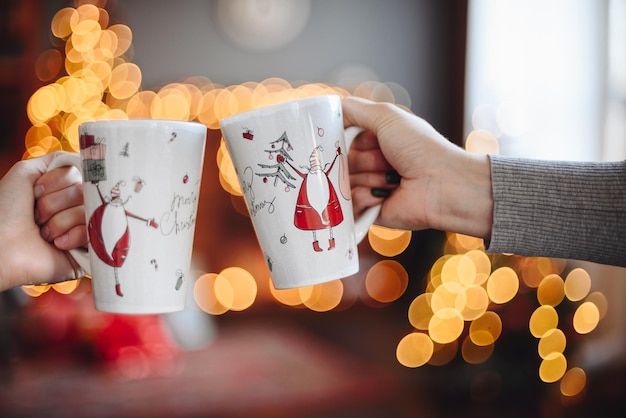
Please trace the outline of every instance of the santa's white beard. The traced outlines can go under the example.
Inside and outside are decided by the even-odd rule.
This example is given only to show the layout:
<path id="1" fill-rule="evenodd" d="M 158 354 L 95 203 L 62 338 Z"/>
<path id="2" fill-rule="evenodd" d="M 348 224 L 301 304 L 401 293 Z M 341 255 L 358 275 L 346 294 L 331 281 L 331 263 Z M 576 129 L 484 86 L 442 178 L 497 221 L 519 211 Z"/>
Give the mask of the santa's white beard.
<path id="1" fill-rule="evenodd" d="M 128 222 L 126 213 L 123 205 L 107 204 L 103 213 L 101 231 L 104 244 L 107 254 L 111 255 L 116 244 L 125 233 L 127 228 Z"/>
<path id="2" fill-rule="evenodd" d="M 329 219 L 323 217 L 323 213 L 326 209 L 329 202 L 330 193 L 327 176 L 322 170 L 315 170 L 317 171 L 312 171 L 307 175 L 306 190 L 308 200 L 311 206 L 318 214 L 323 224 L 329 223 Z"/>

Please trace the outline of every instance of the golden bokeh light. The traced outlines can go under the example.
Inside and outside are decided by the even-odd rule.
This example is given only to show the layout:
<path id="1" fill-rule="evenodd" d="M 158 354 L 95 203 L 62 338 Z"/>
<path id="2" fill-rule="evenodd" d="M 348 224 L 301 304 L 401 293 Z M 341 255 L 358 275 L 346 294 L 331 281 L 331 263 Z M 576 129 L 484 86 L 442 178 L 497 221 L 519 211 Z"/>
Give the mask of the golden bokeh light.
<path id="1" fill-rule="evenodd" d="M 130 48 L 132 44 L 132 32 L 130 28 L 126 25 L 122 24 L 116 24 L 109 27 L 108 30 L 114 35 L 117 40 L 115 44 L 115 49 L 111 51 L 112 57 L 119 57 L 126 53 Z"/>
<path id="2" fill-rule="evenodd" d="M 255 301 L 257 294 L 257 284 L 253 276 L 245 269 L 238 267 L 230 267 L 221 271 L 215 279 L 215 289 L 216 297 L 222 305 L 233 311 L 242 311 L 250 307 Z"/>
<path id="3" fill-rule="evenodd" d="M 475 275 L 474 279 L 473 284 L 477 285 L 481 285 L 486 282 L 490 275 L 492 266 L 491 265 L 491 261 L 487 255 L 483 250 L 470 250 L 463 255 L 470 259 L 474 265 L 475 271 Z"/>
<path id="4" fill-rule="evenodd" d="M 81 280 L 82 279 L 75 279 L 77 280 L 73 280 L 52 284 L 51 286 L 53 289 L 59 293 L 64 294 L 70 294 L 76 290 L 80 284 Z"/>
<path id="5" fill-rule="evenodd" d="M 410 305 L 408 311 L 408 315 L 409 323 L 418 330 L 427 330 L 431 317 L 432 319 L 433 311 L 431 305 L 432 293 L 422 293 L 415 298 Z"/>
<path id="6" fill-rule="evenodd" d="M 131 97 L 128 101 L 126 105 L 126 112 L 130 119 L 149 119 L 151 115 L 152 104 L 155 99 L 157 95 L 155 92 L 149 91 L 141 91 Z"/>
<path id="7" fill-rule="evenodd" d="M 428 362 L 432 355 L 434 349 L 433 342 L 425 333 L 415 332 L 404 336 L 397 345 L 396 356 L 399 363 L 407 367 L 413 368 L 420 367 Z"/>
<path id="8" fill-rule="evenodd" d="M 220 315 L 228 311 L 228 308 L 221 304 L 216 295 L 215 286 L 216 279 L 218 275 L 215 273 L 207 273 L 200 276 L 195 282 L 193 292 L 194 299 L 198 307 L 205 312 L 214 315 Z"/>
<path id="9" fill-rule="evenodd" d="M 29 118 L 34 125 L 45 123 L 59 112 L 61 103 L 63 98 L 59 98 L 59 91 L 55 88 L 49 85 L 40 88 L 31 96 L 27 104 L 27 113 Z"/>
<path id="10" fill-rule="evenodd" d="M 555 353 L 563 353 L 566 347 L 567 341 L 566 337 L 563 331 L 556 328 L 554 328 L 544 333 L 544 334 L 540 339 L 538 345 L 538 354 L 542 359 L 546 359 L 550 354 Z"/>
<path id="11" fill-rule="evenodd" d="M 585 387 L 586 383 L 586 373 L 582 368 L 578 367 L 573 367 L 566 372 L 561 381 L 560 386 L 560 391 L 563 396 L 571 397 L 577 395 L 581 393 Z"/>
<path id="12" fill-rule="evenodd" d="M 558 274 L 550 274 L 542 279 L 537 289 L 537 298 L 540 304 L 545 305 L 557 306 L 561 303 L 565 296 L 564 281 Z"/>
<path id="13" fill-rule="evenodd" d="M 561 274 L 565 268 L 565 260 L 554 259 L 543 257 L 523 257 L 519 266 L 519 272 L 523 282 L 530 288 L 537 288 L 542 279 L 549 274 Z"/>
<path id="14" fill-rule="evenodd" d="M 78 13 L 76 9 L 72 7 L 67 7 L 59 10 L 53 17 L 51 23 L 51 31 L 54 36 L 60 39 L 65 39 L 69 37 L 72 33 L 72 29 L 70 23 L 72 16 Z"/>
<path id="15" fill-rule="evenodd" d="M 224 139 L 220 139 L 220 145 L 216 154 L 216 160 L 219 170 L 219 178 L 221 186 L 229 193 L 236 196 L 244 196 L 237 176 L 236 170 L 229 153 Z"/>
<path id="16" fill-rule="evenodd" d="M 563 377 L 567 369 L 567 360 L 565 356 L 561 353 L 554 352 L 549 355 L 543 359 L 539 367 L 539 376 L 541 380 L 547 383 L 553 383 L 557 381 Z"/>
<path id="17" fill-rule="evenodd" d="M 477 285 L 472 285 L 464 288 L 455 302 L 455 307 L 460 311 L 462 316 L 465 321 L 471 321 L 476 319 L 483 315 L 487 311 L 490 301 L 487 293 L 484 287 Z"/>
<path id="18" fill-rule="evenodd" d="M 429 335 L 433 341 L 442 344 L 450 343 L 458 338 L 461 334 L 464 328 L 464 321 L 459 311 L 453 308 L 444 308 L 435 312 L 429 321 L 428 330 Z"/>
<path id="19" fill-rule="evenodd" d="M 582 268 L 575 268 L 569 272 L 569 273 L 566 277 L 564 287 L 565 294 L 568 299 L 573 302 L 580 301 L 588 295 L 591 288 L 591 279 L 589 273 Z"/>
<path id="20" fill-rule="evenodd" d="M 338 306 L 342 299 L 344 290 L 343 283 L 340 279 L 316 285 L 299 288 L 299 291 L 302 302 L 305 306 L 311 310 L 318 312 L 326 312 L 331 310 Z"/>
<path id="21" fill-rule="evenodd" d="M 511 267 L 500 267 L 492 273 L 487 282 L 487 291 L 491 300 L 495 303 L 499 304 L 503 304 L 511 300 L 517 293 L 519 289 L 519 281 L 517 273 Z"/>
<path id="22" fill-rule="evenodd" d="M 303 304 L 299 289 L 298 288 L 286 289 L 276 289 L 271 279 L 271 278 L 268 279 L 270 291 L 273 297 L 279 302 L 285 305 L 292 306 L 298 306 Z"/>
<path id="23" fill-rule="evenodd" d="M 436 288 L 432 294 L 431 302 L 431 306 L 434 313 L 447 308 L 451 308 L 459 312 L 465 307 L 466 302 L 464 288 L 459 284 L 455 282 L 445 282 Z"/>
<path id="24" fill-rule="evenodd" d="M 395 301 L 403 295 L 407 288 L 409 280 L 408 274 L 404 267 L 398 262 L 394 260 L 381 260 L 369 269 L 365 278 L 365 287 L 368 294 L 371 298 L 379 302 L 388 303 Z"/>
<path id="25" fill-rule="evenodd" d="M 608 309 L 608 302 L 606 297 L 602 292 L 596 291 L 589 294 L 585 300 L 586 302 L 590 302 L 594 304 L 598 308 L 599 314 L 600 319 L 604 318 L 607 313 Z"/>
<path id="26" fill-rule="evenodd" d="M 536 338 L 542 338 L 546 333 L 555 328 L 557 328 L 559 319 L 558 314 L 552 305 L 542 305 L 535 310 L 532 314 L 529 323 L 529 329 L 532 335 Z"/>
<path id="27" fill-rule="evenodd" d="M 137 92 L 141 84 L 142 78 L 142 74 L 140 69 L 135 63 L 123 63 L 112 69 L 109 85 L 109 92 L 114 98 L 121 99 L 127 99 Z"/>
<path id="28" fill-rule="evenodd" d="M 441 278 L 442 284 L 451 283 L 456 283 L 462 286 L 467 286 L 475 283 L 477 275 L 476 267 L 472 259 L 463 254 L 464 255 L 458 254 L 450 257 L 444 264 L 441 271 Z"/>
<path id="29" fill-rule="evenodd" d="M 488 311 L 478 318 L 471 322 L 468 336 L 472 343 L 478 346 L 484 346 L 493 345 L 500 336 L 502 331 L 502 321 L 498 314 L 492 311 Z"/>
<path id="30" fill-rule="evenodd" d="M 598 307 L 592 302 L 587 301 L 578 306 L 574 314 L 573 321 L 573 326 L 576 332 L 580 334 L 588 334 L 596 328 L 600 319 L 600 313 Z"/>
<path id="31" fill-rule="evenodd" d="M 22 291 L 29 296 L 34 297 L 38 297 L 45 293 L 51 289 L 51 285 L 25 285 L 21 287 Z"/>
<path id="32" fill-rule="evenodd" d="M 412 235 L 411 231 L 392 229 L 376 225 L 372 225 L 369 230 L 368 235 L 368 240 L 372 249 L 383 256 L 392 257 L 402 253 L 409 246 Z"/>
<path id="33" fill-rule="evenodd" d="M 447 232 L 446 235 L 446 244 L 444 248 L 444 252 L 451 254 L 462 254 L 474 250 L 484 250 L 484 242 L 482 239 L 462 234 Z"/>

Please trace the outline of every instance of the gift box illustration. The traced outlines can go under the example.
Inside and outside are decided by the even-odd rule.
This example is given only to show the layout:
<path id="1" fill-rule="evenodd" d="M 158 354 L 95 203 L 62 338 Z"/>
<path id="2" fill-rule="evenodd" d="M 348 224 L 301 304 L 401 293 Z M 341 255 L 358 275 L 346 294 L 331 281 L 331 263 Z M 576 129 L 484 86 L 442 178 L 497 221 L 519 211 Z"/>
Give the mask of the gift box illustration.
<path id="1" fill-rule="evenodd" d="M 106 166 L 105 162 L 106 150 L 106 145 L 102 140 L 96 139 L 94 135 L 81 134 L 79 140 L 81 152 L 83 156 L 83 168 L 85 181 L 96 182 L 106 180 Z"/>
<path id="2" fill-rule="evenodd" d="M 242 135 L 243 137 L 244 138 L 248 140 L 253 140 L 254 137 L 253 132 L 252 130 L 246 128 L 243 133 Z"/>

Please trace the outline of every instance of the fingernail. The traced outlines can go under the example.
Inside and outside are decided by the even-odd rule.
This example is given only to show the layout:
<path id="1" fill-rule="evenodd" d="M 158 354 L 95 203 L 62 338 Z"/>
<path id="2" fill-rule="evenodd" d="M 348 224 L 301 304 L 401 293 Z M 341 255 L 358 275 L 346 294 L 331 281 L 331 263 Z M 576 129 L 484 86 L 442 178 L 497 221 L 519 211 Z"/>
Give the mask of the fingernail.
<path id="1" fill-rule="evenodd" d="M 34 187 L 34 195 L 36 199 L 37 199 L 42 196 L 45 190 L 45 187 L 42 185 L 37 185 L 35 186 Z"/>
<path id="2" fill-rule="evenodd" d="M 379 198 L 384 198 L 388 197 L 391 193 L 391 190 L 383 188 L 372 188 L 371 191 L 372 196 Z"/>
<path id="3" fill-rule="evenodd" d="M 401 177 L 396 170 L 392 170 L 385 172 L 385 179 L 388 184 L 399 184 L 401 180 Z"/>

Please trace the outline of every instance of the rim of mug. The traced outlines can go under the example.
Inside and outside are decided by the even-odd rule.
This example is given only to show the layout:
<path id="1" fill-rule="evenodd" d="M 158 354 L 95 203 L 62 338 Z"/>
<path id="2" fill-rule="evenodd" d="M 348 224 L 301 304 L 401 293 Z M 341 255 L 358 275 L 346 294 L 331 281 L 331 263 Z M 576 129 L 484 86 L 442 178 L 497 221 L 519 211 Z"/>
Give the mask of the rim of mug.
<path id="1" fill-rule="evenodd" d="M 220 120 L 220 128 L 223 125 L 237 123 L 237 120 L 247 118 L 251 113 L 262 112 L 272 112 L 280 110 L 281 108 L 294 106 L 294 104 L 303 105 L 309 104 L 309 102 L 314 102 L 322 100 L 326 100 L 330 98 L 337 99 L 341 102 L 341 96 L 338 94 L 326 94 L 322 95 L 308 97 L 295 99 L 268 105 L 237 113 Z"/>
<path id="2" fill-rule="evenodd" d="M 196 121 L 188 121 L 169 119 L 159 119 L 140 118 L 136 119 L 104 119 L 84 121 L 79 124 L 79 128 L 82 127 L 104 125 L 113 125 L 117 124 L 134 125 L 144 124 L 147 122 L 156 125 L 164 124 L 171 125 L 184 125 L 189 127 L 193 126 L 202 127 L 203 129 L 207 129 L 206 125 Z"/>

